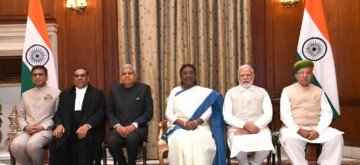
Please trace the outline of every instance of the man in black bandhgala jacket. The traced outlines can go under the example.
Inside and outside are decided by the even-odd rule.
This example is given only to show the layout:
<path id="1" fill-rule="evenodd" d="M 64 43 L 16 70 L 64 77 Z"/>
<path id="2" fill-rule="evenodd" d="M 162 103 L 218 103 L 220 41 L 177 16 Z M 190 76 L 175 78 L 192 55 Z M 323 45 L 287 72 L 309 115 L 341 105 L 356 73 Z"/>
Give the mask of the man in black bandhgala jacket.
<path id="1" fill-rule="evenodd" d="M 79 67 L 73 71 L 73 78 L 74 86 L 62 92 L 60 95 L 58 110 L 53 118 L 54 122 L 54 136 L 50 145 L 50 165 L 84 165 L 99 164 L 101 157 L 101 145 L 105 130 L 104 115 L 105 104 L 103 91 L 94 87 L 89 84 L 89 71 L 83 67 Z"/>
<path id="2" fill-rule="evenodd" d="M 108 119 L 111 130 L 109 134 L 108 141 L 109 152 L 120 165 L 135 165 L 139 148 L 142 142 L 146 140 L 148 132 L 148 126 L 147 124 L 153 116 L 153 101 L 150 86 L 136 81 L 137 76 L 136 69 L 130 64 L 125 64 L 122 68 L 120 77 L 121 83 L 112 88 L 110 92 L 108 103 L 106 107 L 106 115 Z M 121 147 L 127 147 L 128 162 L 125 158 Z"/>

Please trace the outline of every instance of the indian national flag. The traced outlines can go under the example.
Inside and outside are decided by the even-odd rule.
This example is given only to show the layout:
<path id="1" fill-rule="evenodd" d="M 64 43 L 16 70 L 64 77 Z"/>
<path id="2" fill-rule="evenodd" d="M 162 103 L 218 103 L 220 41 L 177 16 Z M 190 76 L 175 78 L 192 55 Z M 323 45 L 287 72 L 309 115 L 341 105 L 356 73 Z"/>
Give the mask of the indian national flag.
<path id="1" fill-rule="evenodd" d="M 48 72 L 48 78 L 47 85 L 58 89 L 58 83 L 53 54 L 51 49 L 50 42 L 48 37 L 42 8 L 40 0 L 29 0 L 29 6 L 27 22 L 25 38 L 23 54 L 22 59 L 21 87 L 21 93 L 22 93 L 31 88 L 34 87 L 31 80 L 31 74 L 30 72 L 33 66 L 38 65 L 43 65 L 47 68 Z"/>
<path id="2" fill-rule="evenodd" d="M 333 117 L 335 118 L 340 115 L 340 111 L 336 76 L 335 67 L 333 58 L 333 54 L 327 29 L 321 0 L 307 0 L 304 12 L 299 40 L 297 50 L 296 60 L 308 59 L 313 61 L 315 65 L 314 68 L 314 77 L 312 83 L 323 89 L 325 93 L 333 111 Z"/>

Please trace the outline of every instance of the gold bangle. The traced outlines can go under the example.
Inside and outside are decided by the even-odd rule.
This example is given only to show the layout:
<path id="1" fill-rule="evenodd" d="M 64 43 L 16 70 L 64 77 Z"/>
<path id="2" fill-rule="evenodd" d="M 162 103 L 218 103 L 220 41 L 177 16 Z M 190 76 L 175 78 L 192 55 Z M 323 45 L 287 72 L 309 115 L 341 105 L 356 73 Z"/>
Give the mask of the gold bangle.
<path id="1" fill-rule="evenodd" d="M 198 124 L 196 120 L 194 120 L 194 121 L 197 127 Z"/>

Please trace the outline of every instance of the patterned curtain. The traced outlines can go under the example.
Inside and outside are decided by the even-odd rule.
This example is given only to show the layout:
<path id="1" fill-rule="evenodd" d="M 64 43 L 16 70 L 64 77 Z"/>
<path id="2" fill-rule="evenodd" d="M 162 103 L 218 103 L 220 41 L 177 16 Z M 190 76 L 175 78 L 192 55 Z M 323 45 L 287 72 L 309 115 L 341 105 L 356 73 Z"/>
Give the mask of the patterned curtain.
<path id="1" fill-rule="evenodd" d="M 139 81 L 150 85 L 152 89 L 152 93 L 155 107 L 154 112 L 154 116 L 150 124 L 148 140 L 148 157 L 153 159 L 157 158 L 157 147 L 158 122 L 164 118 L 166 104 L 166 100 L 172 88 L 180 84 L 179 75 L 179 71 L 182 64 L 189 63 L 194 64 L 197 69 L 197 80 L 199 85 L 217 90 L 224 95 L 227 90 L 232 87 L 237 85 L 237 68 L 242 64 L 251 64 L 251 37 L 250 12 L 251 0 L 118 0 L 118 17 L 119 61 L 120 67 L 126 63 L 131 63 L 137 67 L 139 74 Z"/>

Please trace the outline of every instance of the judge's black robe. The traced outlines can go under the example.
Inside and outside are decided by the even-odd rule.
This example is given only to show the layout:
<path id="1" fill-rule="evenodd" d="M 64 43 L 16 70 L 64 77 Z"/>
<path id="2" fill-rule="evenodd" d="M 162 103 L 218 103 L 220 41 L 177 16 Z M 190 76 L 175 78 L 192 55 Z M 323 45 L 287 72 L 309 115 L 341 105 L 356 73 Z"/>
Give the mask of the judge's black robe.
<path id="1" fill-rule="evenodd" d="M 49 165 L 60 165 L 71 164 L 69 154 L 69 148 L 74 149 L 74 146 L 68 146 L 68 140 L 75 140 L 76 136 L 73 122 L 77 121 L 78 128 L 79 127 L 85 124 L 89 124 L 91 127 L 87 133 L 86 137 L 82 139 L 79 139 L 75 142 L 79 145 L 75 148 L 79 154 L 77 159 L 85 160 L 84 161 L 86 165 L 92 164 L 95 160 L 99 162 L 102 157 L 102 153 L 101 144 L 103 139 L 105 135 L 105 124 L 104 115 L 105 103 L 103 91 L 88 85 L 85 94 L 83 101 L 81 113 L 80 118 L 76 119 L 72 119 L 74 111 L 75 105 L 76 90 L 74 86 L 64 91 L 60 95 L 58 109 L 53 118 L 54 124 L 54 130 L 57 125 L 61 124 L 65 127 L 65 132 L 62 137 L 58 138 L 54 137 L 53 138 L 50 144 L 50 158 Z"/>

